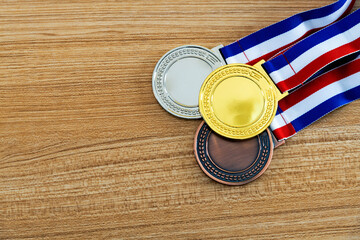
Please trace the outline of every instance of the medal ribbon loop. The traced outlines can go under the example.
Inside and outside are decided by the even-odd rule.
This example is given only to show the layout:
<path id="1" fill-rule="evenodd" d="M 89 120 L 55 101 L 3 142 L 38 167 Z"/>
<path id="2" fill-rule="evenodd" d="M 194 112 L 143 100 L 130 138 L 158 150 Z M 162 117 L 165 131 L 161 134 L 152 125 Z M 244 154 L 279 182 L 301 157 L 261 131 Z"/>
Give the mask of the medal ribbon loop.
<path id="1" fill-rule="evenodd" d="M 284 20 L 269 26 L 251 34 L 231 44 L 220 49 L 223 56 L 227 63 L 244 63 L 252 65 L 263 59 L 266 60 L 268 59 L 280 51 L 290 46 L 299 40 L 320 29 L 340 19 L 349 13 L 355 2 L 355 0 L 340 0 L 327 6 L 297 14 Z"/>
<path id="2" fill-rule="evenodd" d="M 357 52 L 329 65 L 323 72 L 303 86 L 294 91 L 286 97 L 279 101 L 278 110 L 276 115 L 270 126 L 271 129 L 278 140 L 286 139 L 293 135 L 332 111 L 355 100 L 360 98 L 360 54 Z M 328 71 L 328 69 L 333 69 Z"/>
<path id="3" fill-rule="evenodd" d="M 278 56 L 264 63 L 263 66 L 280 91 L 284 92 L 292 89 L 302 84 L 317 72 L 327 65 L 341 58 L 356 52 L 360 50 L 360 11 L 359 9 L 345 18 L 317 32 L 296 44 Z"/>

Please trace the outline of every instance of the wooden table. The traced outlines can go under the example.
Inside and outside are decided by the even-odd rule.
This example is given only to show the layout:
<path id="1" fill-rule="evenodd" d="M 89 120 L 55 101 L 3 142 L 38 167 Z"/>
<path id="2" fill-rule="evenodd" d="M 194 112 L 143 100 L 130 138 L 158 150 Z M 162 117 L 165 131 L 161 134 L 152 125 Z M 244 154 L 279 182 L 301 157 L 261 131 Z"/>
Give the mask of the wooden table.
<path id="1" fill-rule="evenodd" d="M 221 43 L 228 44 L 259 29 L 302 11 L 330 4 L 332 0 L 250 1 L 246 0 L 212 1 L 207 0 L 151 1 L 142 0 L 136 1 L 2 1 L 0 8 L 0 239 L 25 238 L 73 239 L 101 238 L 140 239 L 286 239 L 360 239 L 360 101 L 352 103 L 330 114 L 289 140 L 285 145 L 276 150 L 271 166 L 261 178 L 245 186 L 231 187 L 219 184 L 206 177 L 195 161 L 193 153 L 193 137 L 200 120 L 185 120 L 174 117 L 163 110 L 153 96 L 151 82 L 152 71 L 158 59 L 171 48 L 186 44 L 196 44 L 211 48 Z M 359 0 L 354 9 L 360 7 Z"/>

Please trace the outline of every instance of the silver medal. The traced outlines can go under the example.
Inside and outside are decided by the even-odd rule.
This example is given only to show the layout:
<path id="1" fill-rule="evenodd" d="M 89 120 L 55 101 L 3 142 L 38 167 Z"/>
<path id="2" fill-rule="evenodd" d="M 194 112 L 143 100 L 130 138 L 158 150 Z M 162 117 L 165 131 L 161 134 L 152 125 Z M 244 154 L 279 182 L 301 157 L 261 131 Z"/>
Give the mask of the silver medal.
<path id="1" fill-rule="evenodd" d="M 154 69 L 152 81 L 153 91 L 156 98 L 159 103 L 165 110 L 174 115 L 182 118 L 193 119 L 201 118 L 198 106 L 200 88 L 203 82 L 212 71 L 225 64 L 218 49 L 223 46 L 219 46 L 211 50 L 200 46 L 185 45 L 174 49 L 166 53 L 159 61 Z"/>

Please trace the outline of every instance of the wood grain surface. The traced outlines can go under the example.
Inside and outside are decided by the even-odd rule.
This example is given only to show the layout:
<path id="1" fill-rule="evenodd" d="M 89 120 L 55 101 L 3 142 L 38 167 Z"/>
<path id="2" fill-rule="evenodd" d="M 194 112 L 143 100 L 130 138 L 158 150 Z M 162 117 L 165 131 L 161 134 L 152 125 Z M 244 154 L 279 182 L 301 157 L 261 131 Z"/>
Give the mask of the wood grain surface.
<path id="1" fill-rule="evenodd" d="M 272 163 L 266 173 L 256 181 L 242 187 L 230 187 L 213 182 L 199 168 L 193 156 L 193 137 L 200 120 L 185 120 L 174 117 L 163 110 L 153 96 L 151 82 L 153 68 L 160 57 L 169 50 L 180 45 L 193 44 L 212 47 L 221 43 L 226 45 L 259 29 L 302 11 L 330 4 L 332 0 L 263 0 L 259 1 L 239 0 L 190 0 L 166 1 L 162 0 L 116 1 L 79 0 L 45 1 L 34 0 L 16 1 L 4 0 L 0 4 L 0 239 L 32 238 L 63 239 L 332 239 L 360 239 L 360 100 L 343 107 L 307 128 L 276 150 Z M 360 8 L 359 0 L 354 9 Z"/>

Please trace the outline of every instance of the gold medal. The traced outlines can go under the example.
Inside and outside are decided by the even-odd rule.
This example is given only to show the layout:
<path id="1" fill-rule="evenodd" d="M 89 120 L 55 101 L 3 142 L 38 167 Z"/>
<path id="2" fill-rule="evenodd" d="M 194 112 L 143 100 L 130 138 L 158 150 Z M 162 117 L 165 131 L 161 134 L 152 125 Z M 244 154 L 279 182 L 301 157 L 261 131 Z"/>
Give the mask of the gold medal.
<path id="1" fill-rule="evenodd" d="M 223 136 L 235 139 L 247 139 L 260 134 L 270 125 L 276 113 L 277 109 L 278 101 L 287 95 L 287 93 L 281 93 L 262 67 L 264 60 L 253 66 L 242 64 L 232 64 L 226 65 L 215 70 L 207 77 L 200 90 L 199 103 L 199 107 L 201 114 L 205 121 L 214 131 Z"/>

